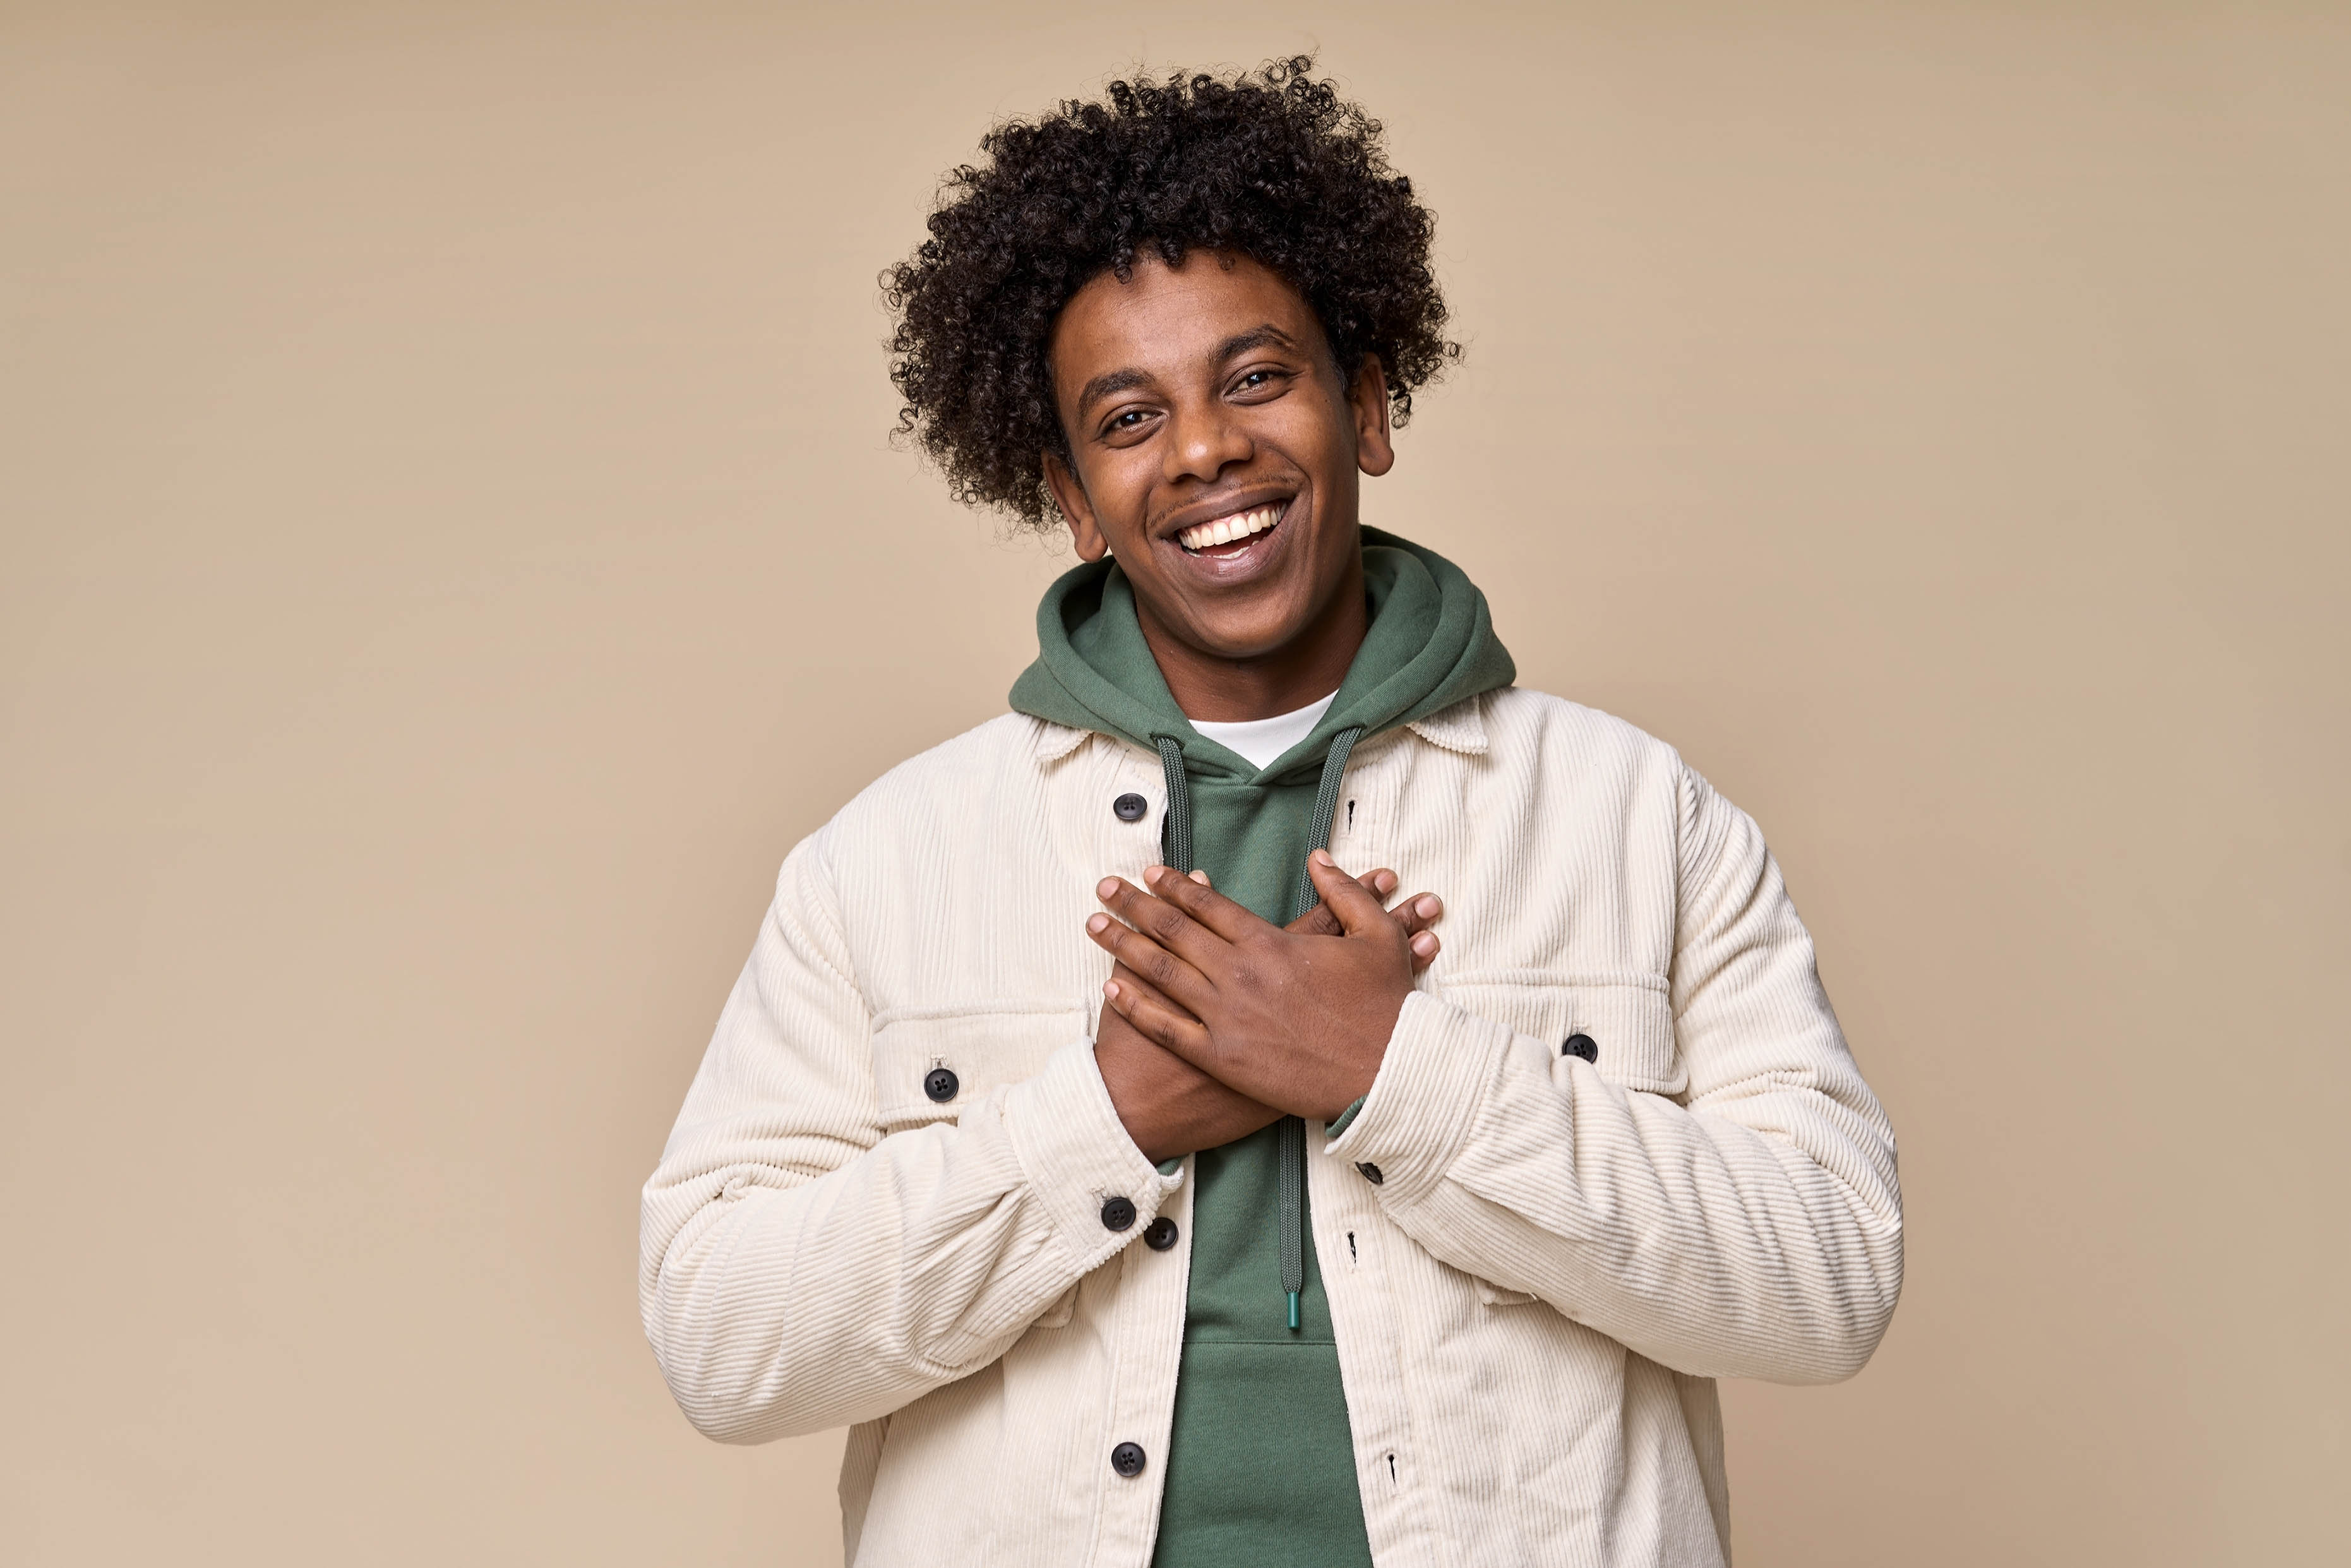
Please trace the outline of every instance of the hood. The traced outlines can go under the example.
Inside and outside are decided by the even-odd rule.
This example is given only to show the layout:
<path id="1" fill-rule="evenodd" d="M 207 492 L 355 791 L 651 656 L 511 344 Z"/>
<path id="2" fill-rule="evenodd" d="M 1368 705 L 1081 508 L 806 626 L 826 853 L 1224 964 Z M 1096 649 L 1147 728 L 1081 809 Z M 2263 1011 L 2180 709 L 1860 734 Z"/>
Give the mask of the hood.
<path id="1" fill-rule="evenodd" d="M 1177 737 L 1191 771 L 1269 784 L 1315 772 L 1332 736 L 1355 726 L 1370 736 L 1513 682 L 1516 666 L 1494 632 L 1486 598 L 1460 569 L 1436 552 L 1367 527 L 1361 530 L 1370 622 L 1366 636 L 1329 709 L 1308 737 L 1263 770 L 1194 730 L 1168 690 L 1138 626 L 1132 588 L 1114 560 L 1086 563 L 1064 574 L 1048 588 L 1037 612 L 1040 653 L 1010 690 L 1013 709 L 1070 727 L 1100 731 L 1152 751 L 1155 734 Z"/>

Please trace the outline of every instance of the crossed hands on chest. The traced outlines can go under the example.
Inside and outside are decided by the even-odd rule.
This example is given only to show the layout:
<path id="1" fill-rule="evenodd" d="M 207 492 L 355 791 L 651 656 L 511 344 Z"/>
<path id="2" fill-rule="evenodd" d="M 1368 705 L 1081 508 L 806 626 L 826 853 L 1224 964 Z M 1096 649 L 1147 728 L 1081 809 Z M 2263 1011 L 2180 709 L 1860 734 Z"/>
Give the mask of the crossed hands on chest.
<path id="1" fill-rule="evenodd" d="M 1105 878 L 1096 891 L 1109 912 L 1089 917 L 1088 932 L 1115 960 L 1096 1032 L 1096 1060 L 1122 1121 L 1141 1151 L 1155 1162 L 1232 1142 L 1287 1114 L 1332 1120 L 1370 1089 L 1415 977 L 1436 957 L 1439 942 L 1428 926 L 1443 913 L 1437 895 L 1426 893 L 1383 907 L 1398 879 L 1385 868 L 1352 878 L 1322 849 L 1309 856 L 1308 873 L 1323 902 L 1283 928 L 1215 892 L 1203 873 L 1149 868 L 1142 889 L 1118 877 Z"/>

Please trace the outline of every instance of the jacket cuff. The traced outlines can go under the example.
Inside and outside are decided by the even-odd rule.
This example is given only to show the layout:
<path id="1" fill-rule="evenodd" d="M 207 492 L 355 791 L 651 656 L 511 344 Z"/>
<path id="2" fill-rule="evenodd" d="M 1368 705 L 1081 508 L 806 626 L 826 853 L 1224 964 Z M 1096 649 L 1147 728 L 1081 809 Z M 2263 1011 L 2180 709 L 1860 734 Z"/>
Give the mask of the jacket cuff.
<path id="1" fill-rule="evenodd" d="M 1375 1081 L 1348 1124 L 1325 1145 L 1327 1153 L 1353 1166 L 1375 1185 L 1384 1204 L 1412 1204 L 1434 1189 L 1456 1159 L 1510 1046 L 1512 1031 L 1416 991 L 1406 998 Z"/>
<path id="2" fill-rule="evenodd" d="M 1135 1238 L 1182 1181 L 1180 1164 L 1175 1175 L 1164 1175 L 1137 1148 L 1120 1120 L 1095 1061 L 1092 1040 L 1079 1040 L 1055 1052 L 1041 1071 L 1007 1090 L 1003 1119 L 1035 1199 L 1071 1253 L 1085 1270 L 1097 1266 Z M 1126 1226 L 1112 1228 L 1103 1212 L 1115 1197 L 1132 1204 L 1133 1218 Z"/>

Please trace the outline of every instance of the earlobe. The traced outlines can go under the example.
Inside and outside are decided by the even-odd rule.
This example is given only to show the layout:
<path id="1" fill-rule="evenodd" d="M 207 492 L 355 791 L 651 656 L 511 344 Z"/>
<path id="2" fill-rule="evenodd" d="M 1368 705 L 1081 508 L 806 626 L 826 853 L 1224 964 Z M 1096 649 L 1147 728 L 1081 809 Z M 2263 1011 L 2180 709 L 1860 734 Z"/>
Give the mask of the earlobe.
<path id="1" fill-rule="evenodd" d="M 1110 552 L 1108 540 L 1100 529 L 1080 483 L 1070 467 L 1058 455 L 1049 452 L 1041 458 L 1044 482 L 1071 532 L 1075 550 L 1081 560 L 1091 563 L 1101 559 Z"/>

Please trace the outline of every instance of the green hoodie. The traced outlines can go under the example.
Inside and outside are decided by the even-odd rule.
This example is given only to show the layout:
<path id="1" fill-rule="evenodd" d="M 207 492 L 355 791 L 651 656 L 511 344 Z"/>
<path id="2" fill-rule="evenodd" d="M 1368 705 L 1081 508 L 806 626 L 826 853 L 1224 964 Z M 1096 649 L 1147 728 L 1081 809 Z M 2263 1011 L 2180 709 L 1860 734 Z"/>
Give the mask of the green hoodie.
<path id="1" fill-rule="evenodd" d="M 1168 691 L 1137 622 L 1131 586 L 1113 562 L 1091 563 L 1066 573 L 1049 589 L 1037 613 L 1041 653 L 1011 689 L 1013 708 L 1053 722 L 1107 734 L 1159 753 L 1169 775 L 1171 806 L 1162 836 L 1169 864 L 1207 869 L 1218 890 L 1277 924 L 1312 905 L 1303 857 L 1327 839 L 1340 774 L 1352 743 L 1513 681 L 1515 665 L 1493 632 L 1484 596 L 1453 563 L 1405 539 L 1362 529 L 1370 627 L 1343 682 L 1313 732 L 1263 770 L 1194 730 Z M 1293 1117 L 1196 1157 L 1186 1319 L 1155 1568 L 1367 1567 L 1370 1562 L 1335 1342 L 1302 1202 L 1303 1126 Z"/>

